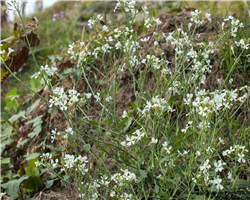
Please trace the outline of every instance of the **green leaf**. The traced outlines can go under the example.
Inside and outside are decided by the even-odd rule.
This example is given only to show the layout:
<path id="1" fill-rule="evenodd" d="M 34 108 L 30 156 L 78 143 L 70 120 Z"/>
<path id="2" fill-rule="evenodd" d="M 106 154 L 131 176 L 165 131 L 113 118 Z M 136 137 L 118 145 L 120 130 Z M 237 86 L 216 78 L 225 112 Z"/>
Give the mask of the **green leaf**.
<path id="1" fill-rule="evenodd" d="M 34 175 L 30 176 L 27 180 L 27 182 L 22 185 L 24 190 L 26 191 L 24 192 L 36 192 L 40 187 L 42 183 L 41 179 L 37 176 Z"/>
<path id="2" fill-rule="evenodd" d="M 73 146 L 77 146 L 77 143 L 75 142 L 71 145 Z"/>
<path id="3" fill-rule="evenodd" d="M 142 137 L 142 138 L 146 143 L 150 143 L 150 141 L 148 137 Z"/>
<path id="4" fill-rule="evenodd" d="M 70 178 L 70 175 L 69 174 L 65 174 L 63 178 L 64 178 L 65 182 L 66 181 Z"/>
<path id="5" fill-rule="evenodd" d="M 29 155 L 25 155 L 23 156 L 25 160 L 30 160 L 38 157 L 42 154 L 40 153 L 36 153 L 38 152 L 30 154 Z"/>
<path id="6" fill-rule="evenodd" d="M 128 120 L 128 118 L 126 117 L 119 123 L 118 128 L 119 130 L 125 125 Z"/>
<path id="7" fill-rule="evenodd" d="M 17 145 L 17 149 L 18 148 L 27 143 L 30 139 L 28 138 L 24 140 L 19 142 Z"/>
<path id="8" fill-rule="evenodd" d="M 132 135 L 137 129 L 134 129 L 128 132 L 128 136 L 131 137 Z"/>
<path id="9" fill-rule="evenodd" d="M 165 193 L 163 193 L 160 195 L 166 198 L 169 198 L 170 197 L 169 194 Z"/>
<path id="10" fill-rule="evenodd" d="M 171 97 L 170 96 L 169 103 L 170 104 L 175 101 L 177 100 L 180 95 L 176 95 Z"/>
<path id="11" fill-rule="evenodd" d="M 138 181 L 140 182 L 141 181 L 145 178 L 147 177 L 147 172 L 144 170 L 140 170 L 140 176 Z"/>
<path id="12" fill-rule="evenodd" d="M 127 122 L 126 121 L 126 126 L 124 128 L 123 132 L 125 133 L 127 131 L 131 124 L 133 120 L 133 118 L 129 118 Z"/>
<path id="13" fill-rule="evenodd" d="M 1 164 L 9 164 L 10 162 L 10 157 L 6 157 L 8 158 L 5 158 L 1 160 Z"/>
<path id="14" fill-rule="evenodd" d="M 94 133 L 99 134 L 99 131 L 94 129 L 90 129 L 89 131 Z"/>
<path id="15" fill-rule="evenodd" d="M 93 127 L 99 127 L 99 124 L 97 122 L 90 120 L 89 119 L 89 123 L 93 125 L 95 126 Z"/>
<path id="16" fill-rule="evenodd" d="M 38 159 L 33 159 L 31 160 L 30 160 L 28 165 L 25 169 L 26 174 L 30 174 L 34 176 L 39 176 L 39 172 L 40 173 L 38 166 L 37 168 L 35 163 L 37 160 Z"/>
<path id="17" fill-rule="evenodd" d="M 23 181 L 27 179 L 32 175 L 29 174 L 25 174 L 25 175 L 18 179 L 14 179 L 10 180 L 6 183 L 1 185 L 1 187 L 5 188 L 6 189 L 6 193 L 10 196 L 11 199 L 14 199 L 17 194 L 17 193 L 19 189 L 19 187 L 22 182 Z"/>
<path id="18" fill-rule="evenodd" d="M 91 147 L 90 144 L 85 144 L 84 146 L 84 150 L 85 148 L 88 152 L 89 151 Z"/>
<path id="19" fill-rule="evenodd" d="M 17 41 L 18 39 L 19 41 L 18 35 L 18 31 L 19 30 L 15 29 L 13 30 L 13 34 Z"/>
<path id="20" fill-rule="evenodd" d="M 108 83 L 108 79 L 106 80 L 95 80 L 95 83 L 100 85 L 104 85 Z"/>
<path id="21" fill-rule="evenodd" d="M 13 88 L 6 96 L 5 98 L 6 106 L 9 110 L 14 110 L 16 112 L 18 108 L 20 105 L 19 101 L 15 98 L 18 97 L 17 92 L 17 88 Z"/>
<path id="22" fill-rule="evenodd" d="M 29 133 L 28 136 L 28 137 L 33 138 L 33 137 L 41 132 L 42 128 L 41 126 L 36 126 L 33 131 L 34 132 Z"/>
<path id="23" fill-rule="evenodd" d="M 1 111 L 3 111 L 6 105 L 6 103 L 3 99 L 2 97 L 1 99 L 1 103 L 0 101 L 1 105 Z"/>
<path id="24" fill-rule="evenodd" d="M 10 114 L 8 112 L 2 111 L 1 114 L 1 120 L 4 121 L 10 118 Z M 3 109 L 2 108 L 2 110 L 3 110 Z"/>
<path id="25" fill-rule="evenodd" d="M 65 147 L 57 145 L 47 145 L 45 146 L 53 151 L 64 151 L 67 149 Z"/>
<path id="26" fill-rule="evenodd" d="M 249 187 L 250 186 L 250 182 L 249 182 L 246 180 L 242 179 L 238 179 L 237 184 L 236 182 L 236 187 L 242 188 L 243 187 Z"/>
<path id="27" fill-rule="evenodd" d="M 41 166 L 38 167 L 41 173 L 42 174 L 47 171 L 51 169 Z"/>
<path id="28" fill-rule="evenodd" d="M 8 127 L 5 128 L 4 131 L 1 132 L 1 136 L 2 138 L 7 136 L 11 136 L 12 135 L 13 127 L 14 126 L 10 126 L 8 123 Z"/>
<path id="29" fill-rule="evenodd" d="M 31 78 L 28 83 L 28 86 L 33 90 L 35 90 L 39 88 L 40 86 L 40 79 Z"/>
<path id="30" fill-rule="evenodd" d="M 58 109 L 54 107 L 52 109 L 51 107 L 48 111 L 48 113 L 52 116 L 53 116 L 58 113 Z"/>
<path id="31" fill-rule="evenodd" d="M 130 105 L 136 110 L 137 110 L 137 106 L 136 103 L 132 102 L 129 102 Z"/>
<path id="32" fill-rule="evenodd" d="M 115 78 L 111 81 L 111 85 L 114 91 L 115 89 L 116 91 L 116 86 L 115 82 L 116 84 Z"/>
<path id="33" fill-rule="evenodd" d="M 18 119 L 25 114 L 25 111 L 21 111 L 17 114 L 12 116 L 9 120 L 10 123 L 12 123 L 16 121 Z"/>
<path id="34" fill-rule="evenodd" d="M 46 188 L 49 188 L 53 186 L 54 180 L 47 180 L 45 183 Z"/>
<path id="35" fill-rule="evenodd" d="M 8 52 L 8 48 L 9 48 L 14 44 L 17 42 L 11 42 L 13 43 L 5 42 L 7 43 L 2 43 L 1 50 L 4 50 Z"/>
<path id="36" fill-rule="evenodd" d="M 10 138 L 9 137 L 6 141 L 2 142 L 1 143 L 0 147 L 1 145 L 1 151 L 2 153 L 5 148 L 7 144 L 8 145 L 9 145 L 15 141 L 14 139 Z"/>
<path id="37" fill-rule="evenodd" d="M 36 122 L 36 121 L 41 119 L 43 116 L 44 115 L 41 115 L 37 117 L 30 120 L 26 122 L 25 121 L 25 125 Z"/>
<path id="38" fill-rule="evenodd" d="M 28 113 L 32 112 L 34 108 L 36 108 L 40 101 L 40 99 L 36 100 L 38 101 L 34 101 L 36 102 L 33 104 L 28 108 L 27 109 L 27 113 Z"/>

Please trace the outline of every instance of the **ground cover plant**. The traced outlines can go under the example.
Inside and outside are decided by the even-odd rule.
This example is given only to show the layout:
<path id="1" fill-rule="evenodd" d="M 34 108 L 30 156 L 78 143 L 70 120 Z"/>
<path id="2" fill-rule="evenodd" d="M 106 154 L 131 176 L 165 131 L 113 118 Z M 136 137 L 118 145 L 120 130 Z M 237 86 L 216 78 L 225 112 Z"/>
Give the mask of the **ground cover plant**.
<path id="1" fill-rule="evenodd" d="M 249 36 L 246 30 L 249 25 L 242 22 L 236 15 L 222 16 L 213 16 L 209 13 L 190 8 L 183 11 L 171 10 L 176 13 L 149 14 L 150 8 L 132 1 L 118 1 L 112 9 L 114 13 L 122 13 L 125 20 L 121 23 L 107 19 L 106 14 L 93 16 L 88 21 L 88 29 L 84 27 L 80 38 L 73 40 L 63 52 L 49 56 L 42 66 L 35 66 L 39 70 L 31 76 L 29 80 L 39 80 L 39 89 L 29 87 L 15 75 L 6 61 L 13 60 L 11 45 L 7 46 L 1 42 L 1 58 L 7 72 L 30 90 L 35 101 L 30 99 L 21 106 L 16 99 L 18 95 L 15 88 L 10 92 L 3 108 L 7 109 L 2 120 L 1 148 L 2 164 L 2 190 L 12 199 L 23 199 L 36 192 L 60 183 L 68 187 L 74 187 L 79 199 L 237 199 L 250 199 L 249 152 L 250 127 L 249 102 L 249 77 L 248 68 L 250 64 Z M 14 28 L 14 34 L 25 34 L 27 49 L 32 50 L 26 29 L 17 32 Z M 20 13 L 20 2 L 12 0 L 9 4 L 9 9 L 13 9 Z M 10 163 L 19 171 L 14 174 Z M 54 15 L 53 20 L 59 20 L 58 15 Z M 15 115 L 10 116 L 12 110 L 17 111 Z M 41 191 L 36 197 L 41 199 Z M 13 153 L 16 160 L 12 162 Z"/>

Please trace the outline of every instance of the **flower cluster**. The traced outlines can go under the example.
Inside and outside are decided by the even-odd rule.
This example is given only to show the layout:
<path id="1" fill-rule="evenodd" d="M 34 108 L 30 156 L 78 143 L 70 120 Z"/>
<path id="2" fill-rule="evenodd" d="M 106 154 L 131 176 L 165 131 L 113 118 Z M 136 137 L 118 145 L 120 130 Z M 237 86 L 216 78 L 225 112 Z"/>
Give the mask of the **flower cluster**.
<path id="1" fill-rule="evenodd" d="M 88 172 L 88 167 L 87 169 L 86 164 L 88 161 L 86 156 L 82 157 L 80 154 L 76 159 L 74 155 L 66 154 L 64 160 L 65 164 L 63 166 L 60 170 L 62 171 L 66 171 L 72 168 L 73 168 L 77 171 L 81 172 L 82 176 L 83 175 Z"/>
<path id="2" fill-rule="evenodd" d="M 218 178 L 214 180 L 210 180 L 209 183 L 211 183 L 215 185 L 216 185 L 216 189 L 218 190 L 222 190 L 224 187 L 220 184 L 222 183 L 222 179 Z"/>
<path id="3" fill-rule="evenodd" d="M 155 111 L 153 112 L 156 113 L 161 114 L 166 111 L 173 112 L 176 110 L 174 109 L 169 105 L 167 105 L 167 101 L 163 98 L 161 98 L 158 96 L 151 98 L 151 101 L 147 101 L 146 105 L 143 110 L 140 110 L 139 108 L 140 113 L 144 116 L 149 115 L 150 111 L 151 110 Z"/>
<path id="4" fill-rule="evenodd" d="M 165 151 L 166 149 L 166 153 L 169 154 L 170 154 L 170 152 L 172 148 L 172 146 L 167 143 L 169 142 L 165 141 L 162 145 L 164 148 Z"/>
<path id="5" fill-rule="evenodd" d="M 66 134 L 63 134 L 63 132 L 57 132 L 57 128 L 54 129 L 56 130 L 52 130 L 51 133 L 51 140 L 52 138 L 51 142 L 53 143 L 56 138 L 56 136 L 60 136 L 64 139 L 66 139 L 68 136 L 68 134 L 73 135 L 74 133 L 73 129 L 70 127 L 69 127 L 65 130 Z"/>
<path id="6" fill-rule="evenodd" d="M 74 61 L 78 59 L 76 58 L 80 58 L 81 61 L 86 61 L 87 56 L 92 54 L 92 53 L 88 51 L 88 47 L 87 46 L 86 47 L 84 42 L 80 42 L 80 43 L 81 44 L 77 45 L 73 43 L 70 45 L 69 46 L 68 52 L 66 52 L 70 55 L 70 59 L 74 60 Z M 79 47 L 84 48 L 84 51 L 79 51 Z"/>
<path id="7" fill-rule="evenodd" d="M 39 167 L 37 166 L 42 166 L 48 163 L 46 163 L 47 161 L 52 159 L 52 154 L 48 153 L 44 153 L 40 156 L 41 160 L 40 162 L 38 161 L 35 162 L 36 166 Z"/>
<path id="8" fill-rule="evenodd" d="M 249 44 L 245 44 L 245 42 L 242 38 L 240 41 L 240 42 L 235 41 L 235 43 L 238 47 L 242 47 L 241 48 L 246 50 L 249 49 Z"/>
<path id="9" fill-rule="evenodd" d="M 137 179 L 135 174 L 127 170 L 128 169 L 122 170 L 121 168 L 122 173 L 117 173 L 113 174 L 109 179 L 106 175 L 101 176 L 101 177 L 100 181 L 99 179 L 93 180 L 93 183 L 90 184 L 90 188 L 91 188 L 94 193 L 92 196 L 92 199 L 98 199 L 99 195 L 98 192 L 95 192 L 93 191 L 97 191 L 97 188 L 100 188 L 101 186 L 102 185 L 106 187 L 110 187 L 111 184 L 113 188 L 109 195 L 111 197 L 117 197 L 120 199 L 126 200 L 130 200 L 131 199 L 133 195 L 132 194 L 128 194 L 125 192 L 121 193 L 121 187 L 125 186 L 127 182 L 137 182 Z"/>
<path id="10" fill-rule="evenodd" d="M 145 136 L 145 132 L 141 130 L 143 129 L 138 129 L 140 130 L 136 130 L 133 134 L 133 135 L 130 136 L 126 135 L 126 141 L 121 142 L 121 145 L 127 147 L 133 145 L 140 140 L 141 140 L 141 138 Z"/>
<path id="11" fill-rule="evenodd" d="M 58 20 L 62 19 L 66 16 L 68 15 L 68 14 L 61 11 L 60 13 L 55 13 L 53 16 L 52 21 L 54 22 Z"/>
<path id="12" fill-rule="evenodd" d="M 230 28 L 231 35 L 232 37 L 236 37 L 236 34 L 239 27 L 242 28 L 244 27 L 243 23 L 239 21 L 240 20 L 234 18 L 233 16 L 229 16 L 226 20 L 225 18 L 224 21 L 228 21 L 231 20 L 231 30 Z M 222 30 L 224 26 L 224 22 L 222 24 Z"/>
<path id="13" fill-rule="evenodd" d="M 115 13 L 118 8 L 120 9 L 124 9 L 123 10 L 128 13 L 129 12 L 131 12 L 133 14 L 137 14 L 138 12 L 138 11 L 135 7 L 136 2 L 133 0 L 123 1 L 125 0 L 118 0 L 118 2 L 114 10 Z"/>
<path id="14" fill-rule="evenodd" d="M 24 0 L 6 0 L 6 3 L 7 7 L 8 7 L 6 12 L 9 13 L 12 11 L 17 12 L 15 11 L 21 12 L 22 7 L 24 2 Z"/>
<path id="15" fill-rule="evenodd" d="M 98 17 L 94 17 L 88 20 L 88 25 L 89 27 L 93 27 L 97 21 L 99 21 L 103 19 L 104 18 L 100 15 L 96 16 Z"/>
<path id="16" fill-rule="evenodd" d="M 234 151 L 235 153 L 236 159 L 238 159 L 237 161 L 240 163 L 245 163 L 245 158 L 244 160 L 245 155 L 244 152 L 248 152 L 248 151 L 245 146 L 235 145 L 233 146 L 235 147 L 231 146 L 230 147 L 230 148 L 223 151 L 222 154 L 224 156 L 230 156 Z"/>
<path id="17" fill-rule="evenodd" d="M 49 77 L 53 76 L 58 69 L 55 67 L 49 68 L 48 65 L 44 65 L 46 66 L 41 66 L 41 71 L 37 72 L 30 77 L 36 79 L 37 79 L 41 73 L 42 73 L 47 76 Z M 47 78 L 48 81 L 50 81 L 50 78 Z"/>
<path id="18" fill-rule="evenodd" d="M 54 105 L 54 106 L 58 106 L 62 111 L 68 109 L 68 106 L 72 106 L 72 105 L 80 100 L 78 96 L 81 94 L 74 90 L 70 90 L 68 91 L 69 95 L 66 95 L 63 88 L 56 87 L 53 91 L 53 95 L 51 95 L 51 99 L 49 101 L 51 104 L 48 106 L 51 107 Z"/>
<path id="19" fill-rule="evenodd" d="M 240 97 L 238 97 L 238 91 L 237 89 L 233 90 L 228 90 L 224 89 L 220 91 L 217 90 L 213 92 L 205 91 L 205 89 L 201 90 L 196 93 L 196 96 L 192 103 L 191 103 L 193 95 L 187 94 L 187 98 L 184 98 L 184 103 L 187 105 L 191 105 L 196 109 L 192 109 L 191 112 L 192 112 L 196 111 L 199 115 L 204 117 L 209 115 L 210 113 L 215 112 L 218 114 L 219 110 L 220 111 L 224 108 L 230 108 L 234 105 L 232 103 L 238 100 L 238 101 L 242 102 L 246 99 L 247 95 L 247 93 Z M 248 86 L 245 86 L 241 88 L 240 87 L 239 91 L 246 87 Z"/>

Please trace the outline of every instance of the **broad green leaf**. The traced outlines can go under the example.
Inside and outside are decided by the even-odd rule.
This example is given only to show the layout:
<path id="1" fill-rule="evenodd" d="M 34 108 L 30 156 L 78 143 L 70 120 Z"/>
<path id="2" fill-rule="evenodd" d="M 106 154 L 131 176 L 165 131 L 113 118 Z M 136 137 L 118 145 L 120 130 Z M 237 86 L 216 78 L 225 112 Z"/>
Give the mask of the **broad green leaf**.
<path id="1" fill-rule="evenodd" d="M 52 109 L 51 107 L 48 111 L 48 113 L 52 116 L 53 116 L 58 113 L 58 109 L 54 107 Z"/>
<path id="2" fill-rule="evenodd" d="M 47 180 L 45 183 L 46 188 L 48 188 L 48 189 L 53 186 L 54 180 Z"/>
<path id="3" fill-rule="evenodd" d="M 243 187 L 249 187 L 250 186 L 250 182 L 249 182 L 246 180 L 242 179 L 238 179 L 237 184 L 236 182 L 236 187 L 242 188 Z"/>
<path id="4" fill-rule="evenodd" d="M 18 39 L 19 41 L 18 35 L 18 31 L 19 30 L 15 29 L 13 30 L 13 34 L 17 41 Z"/>
<path id="5" fill-rule="evenodd" d="M 27 180 L 27 182 L 23 184 L 23 189 L 27 192 L 36 192 L 40 187 L 42 183 L 41 179 L 37 176 L 31 175 L 33 176 L 30 176 Z"/>
<path id="6" fill-rule="evenodd" d="M 34 108 L 36 108 L 40 101 L 40 99 L 36 100 L 34 104 L 33 104 L 27 109 L 27 113 L 28 113 L 32 112 Z"/>
<path id="7" fill-rule="evenodd" d="M 8 73 L 9 72 L 5 69 L 1 68 L 1 82 L 3 82 L 4 78 Z"/>
<path id="8" fill-rule="evenodd" d="M 111 85 L 114 91 L 115 89 L 116 91 L 116 86 L 115 82 L 116 84 L 115 78 L 111 81 Z"/>
<path id="9" fill-rule="evenodd" d="M 65 147 L 57 145 L 47 145 L 45 146 L 53 151 L 64 151 L 67 149 Z"/>
<path id="10" fill-rule="evenodd" d="M 24 139 L 26 140 L 21 141 L 17 144 L 17 148 L 18 148 L 25 144 L 29 141 L 31 140 L 28 138 Z"/>
<path id="11" fill-rule="evenodd" d="M 1 120 L 4 121 L 9 119 L 10 117 L 10 113 L 3 111 L 3 110 L 2 108 L 1 115 Z"/>
<path id="12" fill-rule="evenodd" d="M 25 169 L 26 174 L 30 174 L 34 176 L 39 176 L 39 172 L 40 173 L 38 166 L 37 168 L 35 163 L 37 160 L 38 159 L 33 159 L 31 160 L 30 160 L 28 165 Z"/>
<path id="13" fill-rule="evenodd" d="M 42 115 L 39 116 L 30 120 L 26 122 L 25 121 L 25 125 L 36 122 L 38 120 L 42 118 L 44 116 Z"/>
<path id="14" fill-rule="evenodd" d="M 8 158 L 5 158 L 1 160 L 1 164 L 9 164 L 10 162 L 10 157 L 6 157 Z"/>
<path id="15" fill-rule="evenodd" d="M 71 145 L 73 146 L 77 146 L 77 143 L 75 142 Z"/>
<path id="16" fill-rule="evenodd" d="M 5 188 L 6 189 L 6 193 L 10 196 L 11 199 L 14 199 L 17 194 L 17 193 L 19 189 L 19 187 L 22 182 L 23 181 L 27 179 L 32 175 L 29 174 L 25 174 L 25 175 L 18 179 L 14 179 L 10 180 L 6 183 L 1 185 L 1 187 Z"/>
<path id="17" fill-rule="evenodd" d="M 118 128 L 119 130 L 125 125 L 128 120 L 128 118 L 126 117 L 119 123 Z"/>
<path id="18" fill-rule="evenodd" d="M 3 138 L 7 136 L 11 136 L 12 134 L 13 128 L 14 127 L 10 125 L 4 129 L 1 133 L 1 137 Z"/>
<path id="19" fill-rule="evenodd" d="M 38 157 L 42 154 L 40 153 L 36 153 L 38 152 L 30 154 L 29 155 L 25 155 L 23 156 L 25 160 L 30 160 Z"/>
<path id="20" fill-rule="evenodd" d="M 39 88 L 40 86 L 40 79 L 31 78 L 28 83 L 28 86 L 33 90 L 35 90 Z"/>
<path id="21" fill-rule="evenodd" d="M 20 105 L 21 105 L 17 99 L 15 98 L 18 97 L 17 92 L 17 88 L 13 88 L 6 96 L 5 98 L 6 106 L 9 110 L 14 110 L 16 112 Z"/>
<path id="22" fill-rule="evenodd" d="M 104 85 L 108 83 L 108 80 L 95 80 L 95 83 L 100 85 Z"/>
<path id="23" fill-rule="evenodd" d="M 28 137 L 33 138 L 33 137 L 41 132 L 42 128 L 41 126 L 36 126 L 33 131 L 34 132 L 29 133 L 28 136 Z"/>
<path id="24" fill-rule="evenodd" d="M 142 137 L 142 138 L 146 143 L 150 143 L 150 141 L 148 137 Z"/>
<path id="25" fill-rule="evenodd" d="M 25 111 L 21 111 L 17 114 L 12 116 L 9 120 L 10 123 L 12 123 L 19 119 L 21 116 L 25 115 Z"/>
<path id="26" fill-rule="evenodd" d="M 89 131 L 94 133 L 99 134 L 99 131 L 95 129 L 90 129 Z"/>
<path id="27" fill-rule="evenodd" d="M 129 118 L 127 122 L 126 123 L 126 127 L 125 125 L 123 132 L 124 130 L 124 133 L 127 131 L 131 124 L 133 120 L 133 118 Z"/>
<path id="28" fill-rule="evenodd" d="M 176 95 L 171 97 L 170 96 L 169 103 L 170 104 L 177 100 L 180 95 Z"/>
<path id="29" fill-rule="evenodd" d="M 1 103 L 0 101 L 1 105 L 1 111 L 3 111 L 6 105 L 6 103 L 3 99 L 2 97 L 1 99 Z"/>
<path id="30" fill-rule="evenodd" d="M 160 195 L 168 199 L 170 197 L 169 194 L 165 193 L 163 193 Z"/>
<path id="31" fill-rule="evenodd" d="M 15 140 L 11 138 L 7 138 L 9 139 L 3 142 L 1 140 L 1 152 L 5 149 L 6 145 L 9 145 L 15 141 Z"/>
<path id="32" fill-rule="evenodd" d="M 140 170 L 140 178 L 141 180 L 147 177 L 147 172 L 144 170 Z"/>
<path id="33" fill-rule="evenodd" d="M 89 123 L 95 126 L 95 127 L 99 127 L 99 124 L 97 122 L 90 120 L 89 119 Z"/>
<path id="34" fill-rule="evenodd" d="M 6 50 L 4 51 L 8 52 L 8 48 L 9 48 L 14 44 L 16 43 L 14 42 L 4 42 L 6 43 L 2 43 L 1 50 Z"/>
<path id="35" fill-rule="evenodd" d="M 63 178 L 64 178 L 65 182 L 66 181 L 70 178 L 70 175 L 69 174 L 65 174 Z"/>
<path id="36" fill-rule="evenodd" d="M 137 106 L 136 103 L 132 102 L 129 102 L 130 105 L 136 110 L 137 110 Z"/>
<path id="37" fill-rule="evenodd" d="M 131 137 L 132 135 L 137 129 L 134 129 L 128 132 L 128 136 Z"/>
<path id="38" fill-rule="evenodd" d="M 84 146 L 84 150 L 85 148 L 88 152 L 89 151 L 91 147 L 90 148 L 90 144 L 85 144 Z"/>

